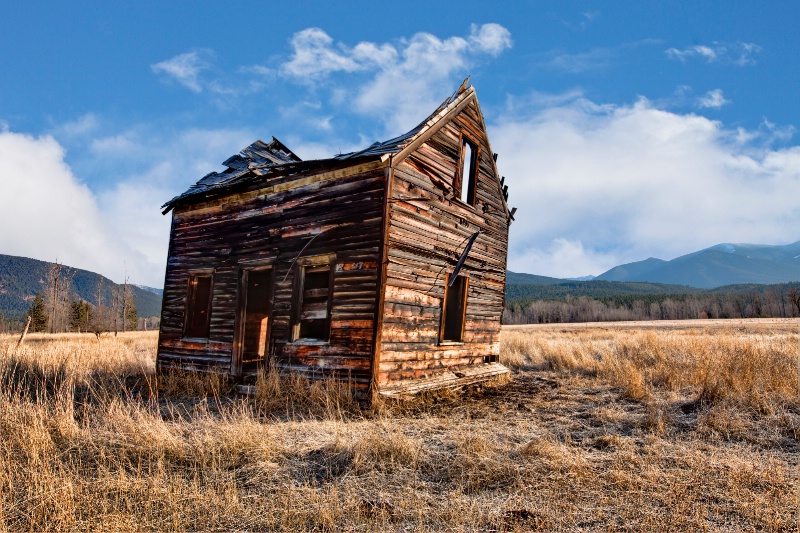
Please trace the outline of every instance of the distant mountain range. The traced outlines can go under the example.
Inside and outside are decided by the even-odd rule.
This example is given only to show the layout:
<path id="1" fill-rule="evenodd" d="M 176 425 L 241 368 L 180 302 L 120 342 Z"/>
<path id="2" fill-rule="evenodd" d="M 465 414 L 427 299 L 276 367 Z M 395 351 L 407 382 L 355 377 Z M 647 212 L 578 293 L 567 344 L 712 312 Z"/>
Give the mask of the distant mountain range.
<path id="1" fill-rule="evenodd" d="M 507 302 L 536 298 L 559 298 L 567 294 L 582 294 L 595 297 L 611 294 L 685 294 L 704 289 L 736 285 L 732 290 L 751 290 L 748 286 L 800 282 L 800 241 L 786 245 L 720 244 L 667 261 L 653 258 L 617 266 L 593 279 L 589 277 L 566 279 L 507 271 Z M 21 257 L 0 254 L 0 312 L 7 318 L 18 319 L 24 316 L 37 292 L 45 293 L 47 275 L 53 263 Z M 72 281 L 73 298 L 81 298 L 96 306 L 99 286 L 103 305 L 111 303 L 113 289 L 119 286 L 107 278 L 89 271 L 63 266 L 64 269 L 74 273 Z M 133 284 L 131 288 L 139 316 L 156 316 L 160 314 L 162 289 Z"/>
<path id="2" fill-rule="evenodd" d="M 44 295 L 48 288 L 46 280 L 53 263 L 22 257 L 0 254 L 0 311 L 7 319 L 19 319 L 24 316 L 38 291 Z M 112 300 L 113 289 L 122 287 L 109 279 L 94 272 L 63 266 L 61 271 L 73 275 L 71 299 L 83 299 L 93 305 L 97 304 L 98 292 L 103 305 L 109 305 Z M 129 285 L 139 317 L 159 316 L 161 307 L 161 290 L 133 285 Z"/>
<path id="3" fill-rule="evenodd" d="M 720 244 L 667 261 L 653 258 L 617 266 L 598 276 L 596 280 L 615 281 L 641 281 L 706 288 L 745 283 L 770 284 L 800 281 L 800 241 L 786 245 Z"/>
<path id="4" fill-rule="evenodd" d="M 582 287 L 592 287 L 591 283 L 607 282 L 644 283 L 659 285 L 658 292 L 667 291 L 673 292 L 683 287 L 707 289 L 733 285 L 774 284 L 800 282 L 800 241 L 788 245 L 720 244 L 667 261 L 662 259 L 652 258 L 617 266 L 596 277 L 590 276 L 575 278 L 559 278 L 512 272 L 507 272 L 507 284 L 512 292 L 516 290 L 511 287 L 523 285 L 560 286 L 576 282 L 586 282 Z M 625 292 L 641 289 L 646 293 L 655 288 L 641 285 L 632 285 L 625 288 Z"/>
<path id="5" fill-rule="evenodd" d="M 163 289 L 161 289 L 135 284 L 134 286 L 145 291 L 155 294 L 159 296 L 163 296 Z"/>

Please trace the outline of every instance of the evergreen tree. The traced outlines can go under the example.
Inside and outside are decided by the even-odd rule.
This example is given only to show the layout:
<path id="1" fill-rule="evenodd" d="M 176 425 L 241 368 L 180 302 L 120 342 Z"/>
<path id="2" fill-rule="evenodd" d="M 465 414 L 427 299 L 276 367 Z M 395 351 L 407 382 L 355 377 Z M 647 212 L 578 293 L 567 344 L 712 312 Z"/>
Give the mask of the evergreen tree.
<path id="1" fill-rule="evenodd" d="M 124 319 L 126 325 L 125 330 L 136 330 L 138 325 L 138 312 L 135 306 L 132 295 L 129 291 L 125 296 L 126 303 L 125 304 L 125 315 Z"/>
<path id="2" fill-rule="evenodd" d="M 29 309 L 28 314 L 31 318 L 31 330 L 34 332 L 46 331 L 49 319 L 44 300 L 41 293 L 37 293 Z"/>
<path id="3" fill-rule="evenodd" d="M 75 300 L 71 302 L 70 321 L 70 326 L 72 330 L 85 332 L 88 331 L 93 321 L 94 315 L 91 305 L 87 302 L 82 300 Z"/>

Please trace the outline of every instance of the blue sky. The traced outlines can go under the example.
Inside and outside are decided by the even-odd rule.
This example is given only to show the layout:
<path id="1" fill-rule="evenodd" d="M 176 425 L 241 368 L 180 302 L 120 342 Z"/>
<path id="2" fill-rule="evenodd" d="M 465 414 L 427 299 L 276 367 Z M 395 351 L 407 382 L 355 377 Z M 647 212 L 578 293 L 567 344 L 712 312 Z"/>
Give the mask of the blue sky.
<path id="1" fill-rule="evenodd" d="M 469 75 L 478 93 L 500 169 L 510 186 L 510 204 L 520 208 L 511 232 L 510 269 L 560 277 L 599 274 L 612 266 L 653 256 L 667 259 L 721 242 L 788 243 L 800 239 L 800 148 L 796 129 L 800 123 L 800 10 L 796 2 L 412 2 L 171 2 L 30 2 L 0 2 L 0 170 L 0 252 L 62 262 L 98 271 L 120 282 L 127 271 L 133 282 L 161 286 L 170 224 L 158 208 L 253 140 L 278 137 L 304 159 L 325 157 L 399 134 L 419 122 Z"/>

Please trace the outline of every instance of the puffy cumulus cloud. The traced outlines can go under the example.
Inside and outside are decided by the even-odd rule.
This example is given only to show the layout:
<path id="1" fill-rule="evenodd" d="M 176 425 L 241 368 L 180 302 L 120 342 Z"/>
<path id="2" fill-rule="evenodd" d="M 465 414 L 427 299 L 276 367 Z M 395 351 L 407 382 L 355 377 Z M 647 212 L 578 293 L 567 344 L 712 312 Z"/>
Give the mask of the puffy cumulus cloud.
<path id="1" fill-rule="evenodd" d="M 208 172 L 221 169 L 220 162 L 256 139 L 248 131 L 189 129 L 169 138 L 146 126 L 95 139 L 76 166 L 103 175 L 108 186 L 91 189 L 80 180 L 65 161 L 65 150 L 52 136 L 37 137 L 6 131 L 0 133 L 0 184 L 4 193 L 0 196 L 0 225 L 7 230 L 0 232 L 0 252 L 50 261 L 57 259 L 65 264 L 98 272 L 120 282 L 126 271 L 132 282 L 155 286 L 163 283 L 171 216 L 162 216 L 160 207 L 163 203 L 185 190 Z"/>
<path id="2" fill-rule="evenodd" d="M 696 58 L 704 60 L 708 63 L 717 62 L 742 66 L 756 63 L 755 56 L 761 51 L 761 47 L 757 44 L 745 42 L 729 43 L 719 42 L 715 42 L 710 45 L 694 45 L 680 49 L 676 48 L 670 48 L 665 51 L 667 57 L 683 62 Z"/>
<path id="3" fill-rule="evenodd" d="M 95 197 L 91 191 L 76 178 L 64 160 L 65 152 L 58 142 L 49 136 L 37 138 L 22 134 L 7 131 L 0 133 L 0 180 L 3 192 L 0 196 L 0 224 L 4 229 L 0 234 L 0 249 L 4 253 L 51 261 L 59 260 L 65 264 L 108 274 L 119 273 L 125 268 L 120 259 L 130 255 L 130 250 L 119 240 L 102 216 Z"/>
<path id="4" fill-rule="evenodd" d="M 443 40 L 427 33 L 418 33 L 407 40 L 401 40 L 399 44 L 362 42 L 351 48 L 343 43 L 337 43 L 321 28 L 308 28 L 294 34 L 290 42 L 293 51 L 290 59 L 281 65 L 281 71 L 286 75 L 299 78 L 303 81 L 313 81 L 334 72 L 351 72 L 374 69 L 387 70 L 409 61 L 417 63 L 422 56 L 427 56 L 433 61 L 437 61 L 434 56 L 444 56 L 450 58 L 471 51 L 476 51 L 496 55 L 512 45 L 511 33 L 500 24 L 490 23 L 479 26 L 472 24 L 469 38 L 453 37 Z M 463 58 L 458 57 L 459 63 L 463 63 Z"/>
<path id="5" fill-rule="evenodd" d="M 353 48 L 349 48 L 342 44 L 334 45 L 333 39 L 323 30 L 319 28 L 308 28 L 294 34 L 290 42 L 293 49 L 292 57 L 280 67 L 282 72 L 287 75 L 311 81 L 336 71 L 351 72 L 368 69 L 372 66 L 392 61 L 397 52 L 391 45 L 385 44 L 380 46 L 373 43 L 364 42 L 360 43 Z"/>
<path id="6" fill-rule="evenodd" d="M 194 92 L 199 93 L 203 90 L 200 78 L 202 71 L 209 69 L 210 64 L 206 58 L 212 53 L 208 50 L 196 50 L 177 55 L 167 60 L 157 63 L 151 65 L 152 71 L 157 74 L 164 74 L 167 78 L 175 81 Z"/>
<path id="7" fill-rule="evenodd" d="M 709 108 L 718 109 L 727 104 L 731 103 L 730 100 L 724 99 L 723 92 L 721 89 L 715 89 L 709 91 L 698 99 L 698 106 L 702 108 Z"/>
<path id="8" fill-rule="evenodd" d="M 163 281 L 171 217 L 160 214 L 162 204 L 184 191 L 209 172 L 223 169 L 220 163 L 255 140 L 255 135 L 248 131 L 227 129 L 213 130 L 193 128 L 168 136 L 149 127 L 138 127 L 92 142 L 92 152 L 83 165 L 103 172 L 112 186 L 97 193 L 99 213 L 106 226 L 113 229 L 115 238 L 127 246 L 126 265 L 132 281 L 160 287 Z"/>
<path id="9" fill-rule="evenodd" d="M 604 106 L 580 98 L 552 107 L 511 106 L 490 128 L 490 137 L 499 157 L 500 169 L 510 187 L 510 205 L 520 206 L 511 229 L 510 270 L 561 277 L 573 277 L 600 273 L 617 264 L 640 260 L 653 256 L 668 259 L 721 242 L 786 243 L 797 241 L 800 213 L 795 200 L 800 194 L 800 146 L 771 149 L 764 133 L 727 131 L 720 123 L 692 114 L 679 114 L 657 109 L 645 98 L 626 106 Z"/>
<path id="10" fill-rule="evenodd" d="M 471 26 L 471 32 L 469 40 L 472 45 L 479 50 L 496 56 L 506 49 L 511 48 L 513 44 L 510 33 L 507 29 L 500 25 L 495 23 L 490 23 L 479 26 L 473 23 Z"/>
<path id="11" fill-rule="evenodd" d="M 378 43 L 362 42 L 351 47 L 343 43 L 337 43 L 322 29 L 310 28 L 295 34 L 291 41 L 293 52 L 289 60 L 280 66 L 280 70 L 284 75 L 304 83 L 313 83 L 336 72 L 349 73 L 361 72 L 369 77 L 352 95 L 348 93 L 345 98 L 352 99 L 356 112 L 379 116 L 387 122 L 387 132 L 399 132 L 412 126 L 440 103 L 443 95 L 452 91 L 455 75 L 465 75 L 468 67 L 481 55 L 495 56 L 513 45 L 510 32 L 499 24 L 490 23 L 481 25 L 473 25 L 468 37 L 453 36 L 443 39 L 428 33 L 421 32 L 395 43 Z"/>

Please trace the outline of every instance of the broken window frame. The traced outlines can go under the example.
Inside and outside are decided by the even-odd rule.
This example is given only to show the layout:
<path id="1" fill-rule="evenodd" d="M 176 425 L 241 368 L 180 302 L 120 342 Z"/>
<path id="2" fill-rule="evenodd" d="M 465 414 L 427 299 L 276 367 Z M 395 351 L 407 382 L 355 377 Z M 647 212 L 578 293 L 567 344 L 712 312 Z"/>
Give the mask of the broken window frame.
<path id="1" fill-rule="evenodd" d="M 294 286 L 291 337 L 293 343 L 324 344 L 330 344 L 331 326 L 331 316 L 333 296 L 333 279 L 335 267 L 334 260 L 335 256 L 328 254 L 324 255 L 302 258 L 297 261 L 297 271 Z M 303 309 L 306 304 L 305 288 L 307 275 L 311 273 L 319 273 L 327 271 L 327 295 L 325 299 L 326 316 L 322 319 L 303 319 Z M 316 320 L 323 320 L 321 328 L 323 335 L 317 336 L 303 336 L 303 324 Z M 314 300 L 322 297 L 313 295 Z M 316 301 L 312 303 L 323 303 Z"/>
<path id="2" fill-rule="evenodd" d="M 459 163 L 457 168 L 456 183 L 456 198 L 463 203 L 474 207 L 477 195 L 477 189 L 478 169 L 480 158 L 480 145 L 476 140 L 462 131 L 459 137 Z M 467 166 L 466 156 L 469 155 L 469 165 Z M 469 146 L 469 152 L 465 149 Z M 466 190 L 464 187 L 466 182 Z"/>
<path id="3" fill-rule="evenodd" d="M 185 339 L 208 340 L 210 336 L 211 315 L 214 284 L 213 270 L 190 271 L 187 278 L 187 288 L 184 315 L 183 333 L 182 337 Z M 208 285 L 206 301 L 200 303 L 205 305 L 198 305 L 197 299 L 199 279 L 208 279 Z M 201 320 L 202 324 L 198 324 L 198 320 L 204 313 L 205 317 Z"/>
<path id="4" fill-rule="evenodd" d="M 449 284 L 452 274 L 448 272 L 445 282 L 444 294 L 442 298 L 441 319 L 439 338 L 439 344 L 463 344 L 466 321 L 466 314 L 469 285 L 469 277 L 464 274 L 459 274 L 455 283 L 450 288 Z M 448 317 L 452 317 L 453 313 L 459 316 L 460 324 L 458 338 L 456 339 L 448 338 Z M 449 298 L 452 294 L 454 290 L 463 290 L 460 300 L 453 300 Z M 461 284 L 463 284 L 463 288 L 455 289 Z"/>

